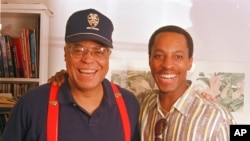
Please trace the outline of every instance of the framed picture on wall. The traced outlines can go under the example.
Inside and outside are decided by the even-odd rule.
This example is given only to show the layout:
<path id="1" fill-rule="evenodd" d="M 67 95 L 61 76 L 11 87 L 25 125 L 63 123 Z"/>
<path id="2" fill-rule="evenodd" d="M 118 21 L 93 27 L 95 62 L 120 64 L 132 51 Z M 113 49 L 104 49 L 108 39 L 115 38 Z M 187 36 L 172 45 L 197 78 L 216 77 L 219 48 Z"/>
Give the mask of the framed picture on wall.
<path id="1" fill-rule="evenodd" d="M 249 89 L 250 81 L 249 75 L 250 69 L 247 64 L 243 63 L 221 62 L 215 62 L 195 61 L 192 68 L 187 75 L 187 79 L 192 80 L 192 83 L 195 85 L 195 89 L 200 92 L 205 92 L 211 95 L 216 98 L 218 103 L 219 103 L 230 111 L 236 119 L 238 123 L 243 123 L 245 124 L 250 123 L 250 114 L 246 111 L 250 104 L 250 98 Z M 143 92 L 152 91 L 158 89 L 151 75 L 147 60 L 116 61 L 112 60 L 110 64 L 110 70 L 108 76 L 110 80 L 131 91 L 136 95 Z"/>

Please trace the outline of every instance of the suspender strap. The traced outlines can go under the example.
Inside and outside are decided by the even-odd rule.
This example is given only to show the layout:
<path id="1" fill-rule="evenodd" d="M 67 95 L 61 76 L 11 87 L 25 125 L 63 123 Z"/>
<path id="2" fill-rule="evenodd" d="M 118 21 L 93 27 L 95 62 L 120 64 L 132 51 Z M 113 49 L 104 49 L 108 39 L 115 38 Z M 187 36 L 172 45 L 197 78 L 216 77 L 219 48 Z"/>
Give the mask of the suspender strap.
<path id="1" fill-rule="evenodd" d="M 58 86 L 52 85 L 51 86 L 49 98 L 48 108 L 47 121 L 47 141 L 57 141 L 58 139 L 58 121 L 59 105 L 57 99 L 58 101 Z"/>
<path id="2" fill-rule="evenodd" d="M 118 105 L 119 112 L 122 120 L 121 120 L 122 122 L 124 134 L 124 139 L 125 137 L 124 141 L 130 141 L 131 137 L 131 131 L 129 119 L 126 107 L 123 99 L 121 93 L 120 93 L 118 88 L 117 87 L 114 83 L 111 83 L 112 88 L 114 92 L 117 105 Z"/>
<path id="3" fill-rule="evenodd" d="M 59 111 L 58 96 L 58 88 L 60 87 L 53 85 L 51 85 L 49 100 L 48 106 L 47 125 L 47 141 L 57 141 L 58 139 L 58 119 Z M 111 85 L 115 95 L 116 102 L 118 106 L 119 112 L 120 114 L 123 127 L 124 135 L 124 141 L 130 141 L 131 135 L 131 131 L 129 119 L 126 107 L 122 96 L 117 87 L 114 83 L 111 83 Z"/>

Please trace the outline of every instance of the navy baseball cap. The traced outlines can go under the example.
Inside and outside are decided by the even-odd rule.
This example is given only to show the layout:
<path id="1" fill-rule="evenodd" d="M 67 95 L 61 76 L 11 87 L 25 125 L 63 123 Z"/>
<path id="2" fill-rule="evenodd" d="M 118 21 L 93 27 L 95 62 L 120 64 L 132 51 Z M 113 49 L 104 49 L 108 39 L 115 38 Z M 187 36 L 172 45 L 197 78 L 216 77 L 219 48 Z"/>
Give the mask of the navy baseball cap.
<path id="1" fill-rule="evenodd" d="M 84 10 L 78 11 L 72 14 L 69 18 L 66 25 L 65 40 L 66 43 L 73 43 L 86 40 L 91 40 L 96 41 L 109 47 L 113 48 L 112 39 L 113 25 L 110 19 L 98 11 L 94 9 L 88 9 Z"/>

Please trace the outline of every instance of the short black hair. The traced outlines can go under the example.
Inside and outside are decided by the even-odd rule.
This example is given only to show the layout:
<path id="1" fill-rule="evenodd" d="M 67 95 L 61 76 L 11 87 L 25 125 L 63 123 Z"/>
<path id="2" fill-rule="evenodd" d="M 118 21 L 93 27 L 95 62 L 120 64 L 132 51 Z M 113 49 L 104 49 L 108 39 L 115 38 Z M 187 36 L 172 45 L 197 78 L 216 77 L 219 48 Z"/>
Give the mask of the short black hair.
<path id="1" fill-rule="evenodd" d="M 178 26 L 172 25 L 166 25 L 168 26 L 164 26 L 157 29 L 151 36 L 149 40 L 148 47 L 148 53 L 150 57 L 151 53 L 151 50 L 154 44 L 155 38 L 159 33 L 166 32 L 172 32 L 179 33 L 185 36 L 187 41 L 187 44 L 189 53 L 189 57 L 190 59 L 193 55 L 193 40 L 190 34 L 184 29 Z"/>

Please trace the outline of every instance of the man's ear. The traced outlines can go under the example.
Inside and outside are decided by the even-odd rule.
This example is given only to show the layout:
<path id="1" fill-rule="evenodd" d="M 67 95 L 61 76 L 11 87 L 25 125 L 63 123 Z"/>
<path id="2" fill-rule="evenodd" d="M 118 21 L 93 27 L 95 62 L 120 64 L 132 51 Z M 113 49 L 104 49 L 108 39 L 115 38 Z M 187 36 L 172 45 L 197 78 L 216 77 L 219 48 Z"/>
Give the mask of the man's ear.
<path id="1" fill-rule="evenodd" d="M 190 58 L 189 59 L 188 66 L 188 70 L 191 70 L 193 62 L 193 57 L 192 57 Z"/>
<path id="2" fill-rule="evenodd" d="M 65 45 L 64 50 L 64 61 L 66 61 L 66 53 L 67 49 Z"/>

